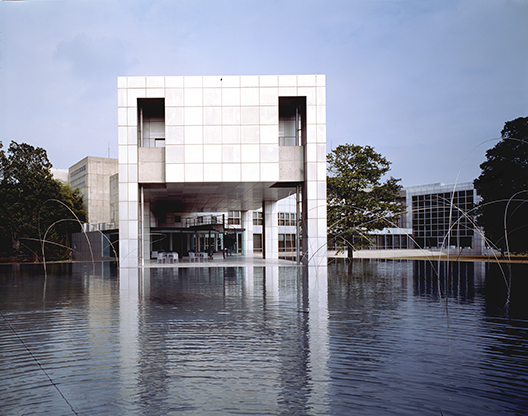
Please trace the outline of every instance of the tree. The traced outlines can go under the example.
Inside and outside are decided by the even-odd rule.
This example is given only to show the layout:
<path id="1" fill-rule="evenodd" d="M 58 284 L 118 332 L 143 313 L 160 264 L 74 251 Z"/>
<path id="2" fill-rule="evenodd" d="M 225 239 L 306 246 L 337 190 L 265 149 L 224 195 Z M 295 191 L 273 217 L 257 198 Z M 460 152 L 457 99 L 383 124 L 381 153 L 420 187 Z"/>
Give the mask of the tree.
<path id="1" fill-rule="evenodd" d="M 501 249 L 513 252 L 528 252 L 528 239 L 525 235 L 528 231 L 528 117 L 523 117 L 505 123 L 504 128 L 501 133 L 502 140 L 486 152 L 486 161 L 480 165 L 481 173 L 474 183 L 477 194 L 481 196 L 481 200 L 478 206 L 478 222 L 484 229 L 486 237 L 492 245 Z"/>
<path id="2" fill-rule="evenodd" d="M 339 146 L 327 155 L 328 171 L 327 186 L 328 231 L 331 238 L 335 239 L 337 245 L 348 249 L 348 258 L 352 257 L 353 249 L 367 246 L 372 243 L 368 233 L 374 230 L 379 230 L 389 226 L 393 226 L 406 207 L 398 202 L 399 193 L 402 188 L 398 183 L 401 179 L 396 179 L 391 176 L 382 183 L 382 179 L 390 169 L 390 162 L 380 154 L 374 151 L 373 147 L 347 144 Z"/>
<path id="3" fill-rule="evenodd" d="M 73 191 L 69 185 L 57 180 L 53 179 L 51 171 L 52 166 L 44 149 L 23 143 L 19 144 L 13 141 L 7 151 L 0 150 L 0 252 L 11 255 L 15 254 L 36 256 L 43 256 L 41 241 L 47 231 L 46 239 L 52 243 L 46 247 L 48 257 L 63 258 L 68 254 L 69 250 L 63 246 L 69 246 L 69 239 L 72 232 L 79 230 L 80 225 L 70 220 L 75 218 L 70 209 L 83 221 L 85 217 L 82 198 L 78 191 Z"/>

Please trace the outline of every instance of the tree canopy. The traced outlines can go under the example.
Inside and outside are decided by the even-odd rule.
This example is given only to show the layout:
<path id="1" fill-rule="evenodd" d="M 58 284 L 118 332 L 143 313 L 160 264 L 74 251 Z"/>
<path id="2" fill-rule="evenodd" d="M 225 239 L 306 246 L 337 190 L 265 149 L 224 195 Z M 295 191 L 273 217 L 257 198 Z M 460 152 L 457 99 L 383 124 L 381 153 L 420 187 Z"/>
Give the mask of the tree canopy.
<path id="1" fill-rule="evenodd" d="M 349 144 L 339 146 L 327 155 L 328 172 L 327 179 L 327 193 L 328 227 L 329 237 L 335 240 L 338 246 L 348 248 L 348 256 L 352 257 L 353 249 L 370 245 L 371 241 L 367 233 L 371 231 L 393 226 L 405 209 L 404 205 L 398 202 L 399 193 L 402 188 L 399 184 L 400 179 L 396 179 L 392 176 L 383 181 L 384 177 L 390 169 L 390 162 L 370 146 L 362 146 Z"/>
<path id="2" fill-rule="evenodd" d="M 31 256 L 35 258 L 42 256 L 41 240 L 46 234 L 46 256 L 50 258 L 63 258 L 68 257 L 71 234 L 81 228 L 71 211 L 83 222 L 85 216 L 82 197 L 78 190 L 73 190 L 69 184 L 53 179 L 50 162 L 44 149 L 26 144 L 12 141 L 7 151 L 3 150 L 0 141 L 0 253 L 11 256 L 16 255 Z"/>
<path id="3" fill-rule="evenodd" d="M 478 208 L 478 223 L 484 227 L 486 239 L 495 247 L 513 252 L 528 252 L 528 239 L 525 235 L 528 231 L 528 116 L 506 122 L 501 133 L 502 140 L 486 152 L 486 161 L 480 165 L 481 174 L 474 182 L 475 189 L 481 198 Z"/>

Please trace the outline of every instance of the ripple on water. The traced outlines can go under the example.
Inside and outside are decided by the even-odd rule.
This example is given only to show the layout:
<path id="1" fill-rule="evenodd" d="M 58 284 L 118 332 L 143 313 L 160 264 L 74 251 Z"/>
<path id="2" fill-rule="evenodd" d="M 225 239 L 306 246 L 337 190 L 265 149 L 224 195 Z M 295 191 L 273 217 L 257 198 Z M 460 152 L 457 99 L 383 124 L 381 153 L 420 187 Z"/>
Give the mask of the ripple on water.
<path id="1" fill-rule="evenodd" d="M 450 280 L 438 282 L 426 265 L 409 262 L 369 262 L 356 262 L 352 269 L 338 265 L 328 267 L 328 286 L 300 277 L 295 268 L 153 269 L 141 276 L 135 292 L 120 286 L 114 270 L 103 267 L 95 273 L 82 266 L 50 268 L 44 292 L 44 278 L 39 268 L 23 266 L 13 272 L 0 269 L 0 414 L 68 415 L 73 413 L 61 393 L 79 414 L 101 415 L 166 414 L 185 412 L 192 414 L 318 414 L 405 415 L 528 414 L 528 311 L 518 302 L 526 297 L 514 295 L 508 309 L 504 307 L 505 295 L 493 270 L 459 264 Z M 514 280 L 513 286 L 526 295 L 523 285 Z M 525 276 L 525 268 L 512 271 Z"/>

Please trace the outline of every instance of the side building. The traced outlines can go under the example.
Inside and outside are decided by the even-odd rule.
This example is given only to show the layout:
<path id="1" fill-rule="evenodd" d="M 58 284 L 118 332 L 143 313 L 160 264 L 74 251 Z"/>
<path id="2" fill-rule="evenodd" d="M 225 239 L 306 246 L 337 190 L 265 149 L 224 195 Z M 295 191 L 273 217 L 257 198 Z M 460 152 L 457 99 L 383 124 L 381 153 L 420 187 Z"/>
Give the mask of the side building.
<path id="1" fill-rule="evenodd" d="M 472 182 L 455 184 L 440 183 L 416 186 L 406 188 L 407 209 L 407 222 L 412 225 L 412 234 L 415 248 L 438 249 L 455 249 L 467 254 L 481 255 L 485 253 L 485 241 L 482 230 L 476 225 L 475 216 L 475 207 L 480 201 Z"/>

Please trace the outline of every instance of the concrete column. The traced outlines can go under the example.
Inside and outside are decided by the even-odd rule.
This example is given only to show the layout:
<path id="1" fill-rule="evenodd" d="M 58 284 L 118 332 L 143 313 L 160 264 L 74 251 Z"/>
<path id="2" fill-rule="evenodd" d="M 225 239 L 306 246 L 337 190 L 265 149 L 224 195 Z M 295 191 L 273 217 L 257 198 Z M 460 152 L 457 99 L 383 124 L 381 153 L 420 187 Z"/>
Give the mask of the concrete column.
<path id="1" fill-rule="evenodd" d="M 263 258 L 268 259 L 278 259 L 278 220 L 277 216 L 278 212 L 278 205 L 276 201 L 264 201 L 263 204 Z"/>
<path id="2" fill-rule="evenodd" d="M 242 219 L 242 226 L 244 229 L 244 240 L 243 255 L 249 257 L 253 257 L 253 211 L 241 211 Z"/>

